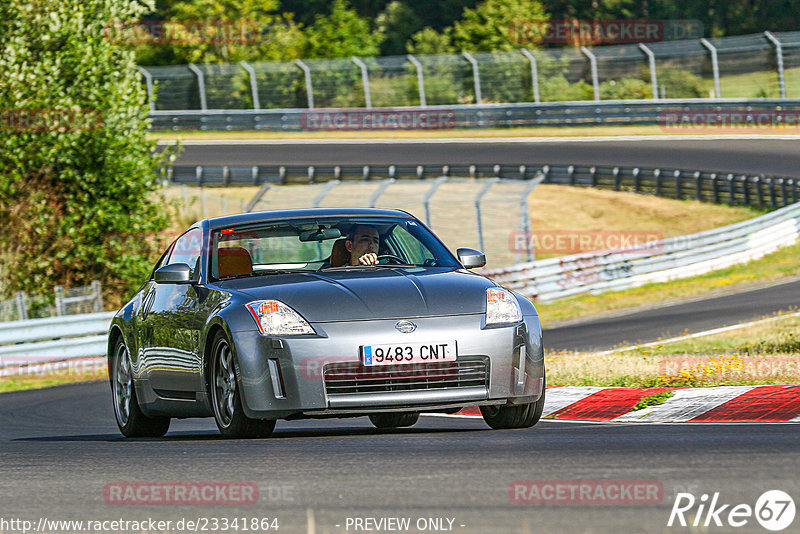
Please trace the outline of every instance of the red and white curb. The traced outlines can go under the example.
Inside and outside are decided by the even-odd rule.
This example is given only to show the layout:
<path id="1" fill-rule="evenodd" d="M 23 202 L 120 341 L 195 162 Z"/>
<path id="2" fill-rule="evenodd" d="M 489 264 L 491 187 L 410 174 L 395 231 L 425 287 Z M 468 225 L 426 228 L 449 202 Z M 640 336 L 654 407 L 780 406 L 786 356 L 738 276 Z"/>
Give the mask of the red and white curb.
<path id="1" fill-rule="evenodd" d="M 769 385 L 765 386 L 725 386 L 705 388 L 609 388 L 587 387 L 552 387 L 547 389 L 547 395 L 542 417 L 569 420 L 604 421 L 631 423 L 725 422 L 800 422 L 800 385 Z M 668 390 L 673 390 L 675 395 L 661 404 L 634 411 L 631 410 L 641 399 Z M 478 407 L 468 407 L 458 413 L 462 416 L 481 416 Z"/>

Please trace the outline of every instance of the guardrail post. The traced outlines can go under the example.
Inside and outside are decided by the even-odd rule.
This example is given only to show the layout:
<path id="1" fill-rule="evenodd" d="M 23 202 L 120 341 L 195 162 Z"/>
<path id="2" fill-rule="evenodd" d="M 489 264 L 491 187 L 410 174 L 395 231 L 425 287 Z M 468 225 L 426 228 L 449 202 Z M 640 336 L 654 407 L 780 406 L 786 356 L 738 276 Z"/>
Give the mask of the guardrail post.
<path id="1" fill-rule="evenodd" d="M 204 76 L 203 72 L 194 64 L 189 64 L 188 67 L 196 75 L 198 84 L 198 90 L 200 101 L 201 110 L 206 112 L 207 108 L 206 93 L 205 89 Z"/>
<path id="2" fill-rule="evenodd" d="M 696 198 L 699 202 L 703 200 L 702 183 L 702 173 L 699 171 L 695 171 L 693 177 L 695 181 L 695 190 Z"/>
<path id="3" fill-rule="evenodd" d="M 633 175 L 634 187 L 635 192 L 639 193 L 641 192 L 640 181 L 640 169 L 638 168 L 634 168 L 632 172 Z"/>
<path id="4" fill-rule="evenodd" d="M 543 183 L 548 183 L 549 181 L 550 171 L 551 169 L 549 165 L 544 165 L 542 168 L 542 172 L 544 176 L 543 181 Z"/>
<path id="5" fill-rule="evenodd" d="M 762 185 L 764 180 L 764 175 L 755 177 L 754 181 L 756 185 L 757 197 L 759 206 L 763 206 L 765 205 Z"/>
<path id="6" fill-rule="evenodd" d="M 307 173 L 308 181 L 309 184 L 314 184 L 316 180 L 315 173 L 315 167 L 310 165 L 307 169 Z"/>
<path id="7" fill-rule="evenodd" d="M 432 228 L 430 208 L 429 204 L 431 199 L 433 195 L 439 187 L 450 178 L 446 176 L 442 176 L 434 180 L 432 185 L 425 194 L 423 199 L 423 203 L 425 215 L 425 221 L 427 226 Z"/>
<path id="8" fill-rule="evenodd" d="M 781 205 L 784 206 L 788 204 L 787 200 L 788 196 L 787 188 L 786 186 L 786 182 L 784 178 L 780 178 L 781 194 Z"/>
<path id="9" fill-rule="evenodd" d="M 780 98 L 785 99 L 786 97 L 786 93 L 784 71 L 784 63 L 782 45 L 778 38 L 768 31 L 764 31 L 764 36 L 774 45 L 775 49 L 777 67 L 778 71 L 780 94 Z"/>
<path id="10" fill-rule="evenodd" d="M 569 165 L 567 169 L 568 178 L 569 182 L 569 185 L 574 186 L 575 184 L 575 169 L 573 165 Z"/>
<path id="11" fill-rule="evenodd" d="M 307 95 L 307 104 L 309 109 L 314 109 L 314 103 L 312 78 L 310 69 L 306 63 L 299 59 L 295 59 L 295 64 L 302 70 L 304 74 L 305 84 Z"/>
<path id="12" fill-rule="evenodd" d="M 522 180 L 526 180 L 527 168 L 527 166 L 525 165 L 521 165 L 519 166 L 520 178 Z"/>
<path id="13" fill-rule="evenodd" d="M 676 192 L 676 198 L 681 201 L 682 198 L 682 174 L 680 170 L 675 170 L 674 172 Z"/>
<path id="14" fill-rule="evenodd" d="M 744 203 L 746 206 L 750 206 L 750 200 L 749 181 L 747 175 L 742 175 L 740 178 L 741 186 L 744 199 Z"/>
<path id="15" fill-rule="evenodd" d="M 259 167 L 257 166 L 252 166 L 251 169 L 251 179 L 254 186 L 257 186 L 259 182 Z"/>
<path id="16" fill-rule="evenodd" d="M 656 168 L 653 172 L 656 184 L 656 188 L 655 195 L 657 196 L 661 196 L 662 192 L 661 190 L 662 188 L 661 170 Z"/>
<path id="17" fill-rule="evenodd" d="M 720 90 L 720 81 L 719 74 L 718 57 L 717 50 L 705 37 L 700 39 L 701 44 L 709 50 L 711 55 L 712 67 L 714 79 L 715 91 L 715 98 L 720 99 L 722 96 Z"/>
<path id="18" fill-rule="evenodd" d="M 362 169 L 362 178 L 365 182 L 366 181 L 370 180 L 371 176 L 371 169 L 369 165 L 365 165 Z"/>
<path id="19" fill-rule="evenodd" d="M 389 165 L 388 170 L 388 174 L 389 178 L 393 180 L 396 179 L 396 166 L 394 165 Z"/>
<path id="20" fill-rule="evenodd" d="M 260 110 L 260 104 L 257 83 L 256 75 L 255 71 L 249 63 L 245 61 L 240 61 L 240 65 L 248 72 L 250 83 L 251 93 L 253 104 L 253 110 Z"/>
<path id="21" fill-rule="evenodd" d="M 467 59 L 470 63 L 472 67 L 474 86 L 475 96 L 477 104 L 482 104 L 481 88 L 479 72 L 478 64 L 474 57 L 469 53 L 465 51 L 462 52 L 462 56 Z"/>
<path id="22" fill-rule="evenodd" d="M 596 57 L 591 51 L 591 50 L 584 46 L 581 46 L 581 51 L 588 59 L 590 63 L 590 67 L 592 78 L 592 82 L 594 93 L 594 100 L 599 102 L 600 96 L 597 64 Z"/>
<path id="23" fill-rule="evenodd" d="M 733 174 L 729 173 L 727 177 L 728 186 L 729 190 L 729 205 L 736 205 L 735 190 L 735 183 Z"/>
<path id="24" fill-rule="evenodd" d="M 538 68 L 537 61 L 535 57 L 528 49 L 523 48 L 519 51 L 529 60 L 531 68 L 531 82 L 534 101 L 536 103 L 540 103 L 540 96 L 538 76 Z"/>
<path id="25" fill-rule="evenodd" d="M 151 73 L 143 67 L 136 67 L 143 76 L 145 80 L 147 94 L 149 106 L 150 111 L 156 111 L 155 103 L 153 81 Z"/>
<path id="26" fill-rule="evenodd" d="M 716 173 L 712 173 L 710 178 L 711 178 L 713 193 L 713 199 L 714 203 L 719 203 L 718 177 Z"/>
<path id="27" fill-rule="evenodd" d="M 488 182 L 483 186 L 474 199 L 476 219 L 478 243 L 478 249 L 483 252 L 485 252 L 484 247 L 483 230 L 482 226 L 481 207 L 481 202 L 482 198 L 489 190 L 493 184 L 499 180 L 499 178 L 495 177 L 488 180 Z"/>
<path id="28" fill-rule="evenodd" d="M 204 176 L 204 168 L 202 165 L 198 165 L 195 169 L 195 174 L 197 185 L 202 188 Z"/>
<path id="29" fill-rule="evenodd" d="M 469 178 L 474 180 L 475 178 L 476 180 L 476 166 L 474 165 L 469 165 L 468 170 Z"/>
<path id="30" fill-rule="evenodd" d="M 620 178 L 621 180 L 620 172 L 620 168 L 618 167 L 614 167 L 612 171 L 612 175 L 614 179 L 614 187 L 615 191 L 620 191 Z"/>
<path id="31" fill-rule="evenodd" d="M 20 291 L 16 293 L 16 302 L 19 320 L 28 320 L 27 305 L 27 297 L 24 291 Z"/>
<path id="32" fill-rule="evenodd" d="M 417 59 L 414 55 L 408 53 L 407 58 L 415 67 L 417 73 L 418 89 L 420 101 L 420 106 L 426 106 L 426 98 L 425 94 L 424 81 L 423 66 Z"/>
<path id="33" fill-rule="evenodd" d="M 775 188 L 774 179 L 770 177 L 767 178 L 769 187 L 770 203 L 773 208 L 777 207 L 776 194 Z"/>
<path id="34" fill-rule="evenodd" d="M 368 108 L 372 108 L 370 88 L 368 74 L 368 70 L 366 64 L 359 58 L 354 56 L 350 59 L 360 68 L 362 77 L 362 81 L 366 106 Z"/>
<path id="35" fill-rule="evenodd" d="M 231 186 L 230 185 L 231 178 L 230 174 L 230 170 L 229 166 L 225 165 L 227 166 L 223 166 L 223 183 L 225 187 Z"/>
<path id="36" fill-rule="evenodd" d="M 798 200 L 798 194 L 797 187 L 798 181 L 795 179 L 791 179 L 792 191 L 792 202 L 797 204 Z"/>
<path id="37" fill-rule="evenodd" d="M 658 90 L 658 85 L 656 65 L 655 56 L 651 49 L 642 43 L 639 43 L 638 45 L 640 49 L 644 52 L 648 59 L 653 96 L 654 101 L 659 99 Z"/>
<path id="38" fill-rule="evenodd" d="M 591 184 L 592 188 L 597 186 L 597 172 L 596 167 L 592 166 L 590 169 Z"/>

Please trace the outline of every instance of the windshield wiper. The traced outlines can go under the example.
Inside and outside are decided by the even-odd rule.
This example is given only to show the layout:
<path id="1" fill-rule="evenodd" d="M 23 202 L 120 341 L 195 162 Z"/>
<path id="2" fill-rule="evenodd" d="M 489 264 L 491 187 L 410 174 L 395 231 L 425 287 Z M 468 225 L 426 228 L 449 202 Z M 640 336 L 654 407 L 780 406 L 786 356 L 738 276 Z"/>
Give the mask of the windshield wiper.
<path id="1" fill-rule="evenodd" d="M 265 270 L 261 271 L 255 271 L 222 277 L 217 280 L 222 281 L 243 278 L 252 277 L 265 275 L 282 274 L 291 274 L 296 273 L 309 272 L 304 270 Z"/>

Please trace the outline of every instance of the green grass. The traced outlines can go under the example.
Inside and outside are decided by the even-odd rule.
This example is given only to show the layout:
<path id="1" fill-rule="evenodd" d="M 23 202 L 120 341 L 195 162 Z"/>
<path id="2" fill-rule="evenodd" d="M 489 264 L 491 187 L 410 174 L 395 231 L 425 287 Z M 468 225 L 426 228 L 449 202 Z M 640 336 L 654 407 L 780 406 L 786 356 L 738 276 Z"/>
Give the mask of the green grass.
<path id="1" fill-rule="evenodd" d="M 108 380 L 107 372 L 104 368 L 96 371 L 76 373 L 57 373 L 45 375 L 31 375 L 11 376 L 0 378 L 0 393 L 37 389 L 75 383 L 95 381 Z"/>
<path id="2" fill-rule="evenodd" d="M 668 399 L 674 396 L 674 391 L 670 390 L 662 392 L 656 394 L 644 397 L 630 410 L 632 411 L 637 411 L 648 407 L 662 404 Z"/>

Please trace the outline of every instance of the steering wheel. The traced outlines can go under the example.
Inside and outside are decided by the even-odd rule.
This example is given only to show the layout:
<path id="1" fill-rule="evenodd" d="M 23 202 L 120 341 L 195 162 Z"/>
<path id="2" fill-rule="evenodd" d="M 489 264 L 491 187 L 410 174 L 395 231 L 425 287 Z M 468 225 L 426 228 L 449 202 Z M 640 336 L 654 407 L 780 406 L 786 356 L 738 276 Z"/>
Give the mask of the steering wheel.
<path id="1" fill-rule="evenodd" d="M 392 254 L 382 254 L 377 256 L 377 260 L 380 262 L 383 259 L 388 259 L 395 260 L 399 264 L 406 264 L 406 262 L 400 258 Z"/>

